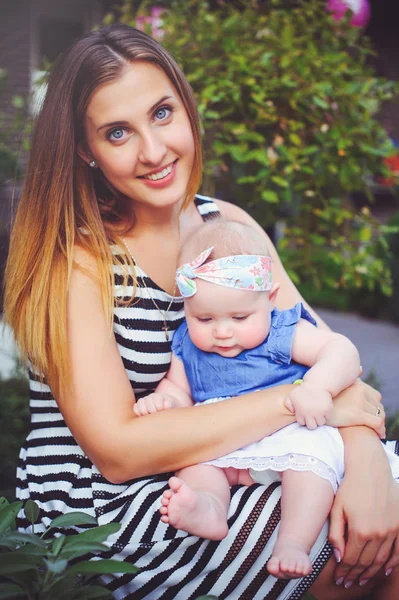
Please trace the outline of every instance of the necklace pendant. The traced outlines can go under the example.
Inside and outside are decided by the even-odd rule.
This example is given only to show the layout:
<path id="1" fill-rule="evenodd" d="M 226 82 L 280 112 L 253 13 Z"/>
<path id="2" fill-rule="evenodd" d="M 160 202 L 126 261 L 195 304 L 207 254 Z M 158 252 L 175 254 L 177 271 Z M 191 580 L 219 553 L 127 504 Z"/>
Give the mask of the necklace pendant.
<path id="1" fill-rule="evenodd" d="M 161 328 L 164 330 L 165 334 L 166 341 L 169 341 L 169 335 L 167 326 L 166 322 L 164 322 L 164 326 Z"/>

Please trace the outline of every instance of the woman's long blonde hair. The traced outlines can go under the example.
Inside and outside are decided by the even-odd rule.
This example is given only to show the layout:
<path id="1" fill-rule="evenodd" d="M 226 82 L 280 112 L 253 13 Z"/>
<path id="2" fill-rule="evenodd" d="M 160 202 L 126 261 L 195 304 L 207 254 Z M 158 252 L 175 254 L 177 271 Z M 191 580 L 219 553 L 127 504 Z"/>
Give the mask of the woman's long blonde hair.
<path id="1" fill-rule="evenodd" d="M 104 309 L 111 327 L 114 300 L 113 275 L 113 264 L 116 260 L 110 248 L 110 244 L 120 241 L 121 224 L 132 221 L 130 205 L 124 197 L 111 187 L 98 169 L 91 169 L 77 154 L 77 146 L 85 142 L 84 119 L 88 104 L 94 92 L 101 86 L 121 77 L 128 62 L 146 61 L 161 68 L 177 90 L 189 117 L 195 144 L 195 159 L 182 208 L 191 202 L 199 186 L 202 166 L 199 118 L 193 93 L 181 70 L 167 52 L 151 37 L 126 25 L 117 24 L 92 32 L 80 39 L 58 59 L 50 75 L 46 97 L 35 127 L 27 173 L 12 232 L 5 278 L 5 296 L 4 305 L 5 319 L 11 326 L 23 357 L 28 358 L 41 376 L 45 377 L 55 395 L 70 382 L 70 374 L 67 344 L 67 296 L 75 245 L 81 246 L 93 256 L 96 262 Z"/>

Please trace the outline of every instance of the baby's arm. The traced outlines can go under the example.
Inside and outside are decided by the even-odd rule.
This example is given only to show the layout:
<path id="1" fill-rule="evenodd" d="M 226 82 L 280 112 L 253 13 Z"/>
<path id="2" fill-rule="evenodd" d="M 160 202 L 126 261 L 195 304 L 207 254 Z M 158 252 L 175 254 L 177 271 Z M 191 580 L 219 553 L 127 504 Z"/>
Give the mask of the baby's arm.
<path id="1" fill-rule="evenodd" d="M 295 413 L 297 422 L 311 429 L 324 424 L 332 405 L 332 398 L 355 382 L 359 374 L 360 366 L 359 354 L 356 348 L 348 338 L 333 332 L 317 328 L 307 321 L 301 319 L 298 323 L 294 337 L 292 349 L 292 361 L 312 367 L 303 378 L 303 383 L 299 385 L 287 396 L 285 406 Z"/>
<path id="2" fill-rule="evenodd" d="M 158 385 L 155 392 L 137 400 L 132 409 L 137 416 L 142 416 L 153 413 L 172 408 L 187 407 L 193 404 L 190 393 L 190 389 L 183 363 L 172 353 L 171 364 L 168 372 Z"/>

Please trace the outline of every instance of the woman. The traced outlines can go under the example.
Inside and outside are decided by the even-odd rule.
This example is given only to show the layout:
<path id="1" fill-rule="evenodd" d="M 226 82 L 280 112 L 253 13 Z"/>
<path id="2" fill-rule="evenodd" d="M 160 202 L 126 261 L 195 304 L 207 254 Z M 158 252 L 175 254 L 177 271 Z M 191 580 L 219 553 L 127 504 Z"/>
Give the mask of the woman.
<path id="1" fill-rule="evenodd" d="M 25 184 L 13 230 L 6 278 L 5 311 L 22 351 L 30 360 L 32 430 L 20 454 L 18 498 L 32 498 L 40 504 L 42 528 L 58 514 L 78 509 L 96 516 L 100 524 L 120 521 L 122 529 L 112 537 L 108 556 L 130 561 L 140 567 L 140 574 L 107 579 L 116 598 L 176 599 L 185 600 L 209 593 L 225 598 L 299 598 L 308 587 L 325 598 L 354 598 L 378 585 L 385 592 L 384 599 L 392 598 L 398 575 L 383 576 L 399 562 L 399 488 L 393 482 L 375 430 L 383 433 L 378 394 L 360 382 L 336 399 L 331 426 L 370 425 L 342 430 L 346 447 L 347 474 L 334 504 L 330 534 L 337 558 L 343 558 L 335 572 L 325 527 L 312 551 L 313 573 L 303 580 L 272 580 L 265 568 L 279 516 L 279 487 L 233 488 L 228 537 L 220 543 L 205 541 L 178 531 L 160 522 L 158 499 L 167 486 L 168 473 L 187 465 L 214 458 L 259 439 L 295 420 L 283 404 L 289 385 L 194 409 L 176 409 L 137 419 L 132 409 L 135 399 L 154 389 L 169 367 L 171 337 L 183 319 L 182 298 L 176 296 L 175 273 L 179 244 L 206 219 L 221 215 L 257 226 L 248 215 L 235 206 L 196 196 L 201 174 L 200 132 L 195 102 L 187 81 L 168 54 L 151 38 L 126 26 L 116 25 L 91 33 L 73 45 L 54 67 L 41 114 L 37 122 Z M 301 299 L 273 250 L 275 278 L 281 282 L 280 310 Z M 365 586 L 343 589 L 360 577 Z M 386 586 L 372 578 L 379 570 Z M 20 514 L 19 527 L 29 525 Z"/>

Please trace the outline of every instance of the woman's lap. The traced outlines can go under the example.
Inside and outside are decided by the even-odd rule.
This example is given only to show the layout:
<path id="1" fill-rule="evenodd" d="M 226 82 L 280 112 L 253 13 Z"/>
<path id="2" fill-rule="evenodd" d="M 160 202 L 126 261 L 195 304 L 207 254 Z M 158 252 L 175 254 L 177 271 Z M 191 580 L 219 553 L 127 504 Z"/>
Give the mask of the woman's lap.
<path id="1" fill-rule="evenodd" d="M 228 598 L 236 600 L 299 599 L 316 578 L 331 554 L 331 548 L 326 540 L 327 525 L 312 551 L 313 573 L 307 579 L 279 581 L 268 574 L 266 566 L 274 544 L 280 519 L 280 484 L 272 484 L 269 488 L 259 485 L 232 488 L 232 498 L 229 515 L 229 535 L 220 542 L 211 542 L 187 535 L 183 537 L 173 537 L 175 530 L 167 528 L 163 541 L 135 544 L 134 540 L 122 550 L 114 554 L 114 558 L 131 562 L 141 569 L 137 576 L 120 576 L 106 581 L 117 599 L 128 598 L 132 600 L 190 600 L 206 594 L 211 594 L 221 599 Z"/>

